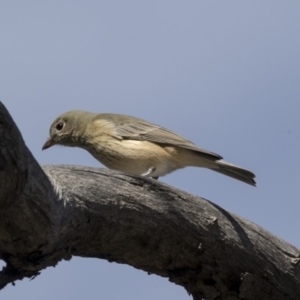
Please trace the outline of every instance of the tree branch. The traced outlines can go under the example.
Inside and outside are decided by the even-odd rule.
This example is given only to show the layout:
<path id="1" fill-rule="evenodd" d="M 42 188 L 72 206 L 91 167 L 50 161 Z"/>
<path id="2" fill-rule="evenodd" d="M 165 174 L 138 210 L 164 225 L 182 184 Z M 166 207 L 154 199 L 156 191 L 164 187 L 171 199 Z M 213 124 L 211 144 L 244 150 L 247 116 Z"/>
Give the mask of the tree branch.
<path id="1" fill-rule="evenodd" d="M 0 289 L 21 278 L 36 276 L 45 268 L 56 265 L 62 259 L 68 260 L 73 256 L 101 258 L 120 263 L 124 263 L 145 271 L 169 278 L 170 281 L 182 286 L 197 299 L 299 299 L 300 287 L 299 250 L 254 224 L 235 215 L 210 202 L 151 179 L 128 175 L 108 170 L 74 166 L 45 166 L 42 170 L 25 145 L 19 131 L 4 106 L 0 102 L 0 257 L 7 264 L 0 273 Z"/>

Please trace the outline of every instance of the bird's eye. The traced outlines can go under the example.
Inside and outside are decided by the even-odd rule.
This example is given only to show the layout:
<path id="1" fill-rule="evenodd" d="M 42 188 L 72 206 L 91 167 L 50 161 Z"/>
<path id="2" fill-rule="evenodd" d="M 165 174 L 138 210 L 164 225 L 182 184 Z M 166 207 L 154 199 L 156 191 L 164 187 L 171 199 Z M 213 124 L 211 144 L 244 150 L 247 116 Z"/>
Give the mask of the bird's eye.
<path id="1" fill-rule="evenodd" d="M 61 122 L 57 124 L 56 127 L 57 130 L 60 131 L 63 129 L 64 125 L 65 124 Z"/>

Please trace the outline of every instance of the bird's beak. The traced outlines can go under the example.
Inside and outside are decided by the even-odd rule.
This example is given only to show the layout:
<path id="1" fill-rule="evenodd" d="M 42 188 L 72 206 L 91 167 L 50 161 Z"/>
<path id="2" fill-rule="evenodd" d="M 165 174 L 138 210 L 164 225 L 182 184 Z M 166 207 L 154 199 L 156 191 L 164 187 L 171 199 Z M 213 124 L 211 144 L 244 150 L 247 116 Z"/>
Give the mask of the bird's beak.
<path id="1" fill-rule="evenodd" d="M 43 150 L 50 148 L 51 146 L 55 145 L 55 142 L 49 138 L 43 146 L 42 149 Z"/>

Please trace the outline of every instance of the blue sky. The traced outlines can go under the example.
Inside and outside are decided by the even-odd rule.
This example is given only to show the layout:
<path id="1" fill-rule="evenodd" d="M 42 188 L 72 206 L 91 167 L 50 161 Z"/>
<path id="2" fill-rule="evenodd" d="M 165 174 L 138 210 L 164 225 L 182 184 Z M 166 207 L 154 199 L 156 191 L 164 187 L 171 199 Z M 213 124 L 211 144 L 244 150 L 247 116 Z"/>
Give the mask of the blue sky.
<path id="1" fill-rule="evenodd" d="M 5 1 L 0 2 L 0 99 L 7 107 L 21 131 L 27 145 L 40 164 L 74 164 L 103 167 L 84 150 L 69 148 L 55 147 L 43 152 L 41 148 L 48 135 L 50 123 L 61 113 L 74 109 L 127 114 L 146 119 L 175 131 L 202 147 L 222 155 L 226 160 L 249 169 L 257 175 L 257 189 L 206 169 L 188 168 L 159 179 L 173 186 L 210 200 L 226 209 L 260 225 L 274 234 L 299 247 L 300 175 L 300 129 L 299 124 L 300 102 L 300 39 L 299 1 L 158 1 L 36 1 Z M 182 288 L 170 283 L 165 279 L 136 270 L 131 267 L 94 259 L 73 258 L 70 262 L 62 262 L 55 268 L 47 268 L 34 281 L 24 280 L 0 292 L 3 299 L 14 300 L 24 297 L 32 299 L 119 299 L 191 299 Z"/>

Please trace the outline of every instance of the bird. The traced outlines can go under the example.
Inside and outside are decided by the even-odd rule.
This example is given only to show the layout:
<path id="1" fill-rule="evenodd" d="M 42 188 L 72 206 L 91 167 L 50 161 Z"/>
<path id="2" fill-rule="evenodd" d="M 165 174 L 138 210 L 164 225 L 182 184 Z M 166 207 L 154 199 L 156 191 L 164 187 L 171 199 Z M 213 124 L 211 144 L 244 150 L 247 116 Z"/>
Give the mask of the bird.
<path id="1" fill-rule="evenodd" d="M 55 145 L 59 145 L 82 148 L 86 150 L 95 158 L 105 166 L 110 169 L 121 171 L 129 174 L 145 176 L 157 179 L 174 171 L 188 166 L 203 167 L 231 177 L 256 187 L 255 176 L 251 171 L 230 163 L 223 160 L 222 156 L 199 147 L 187 139 L 163 127 L 136 117 L 118 114 L 106 113 L 95 113 L 79 110 L 73 110 L 65 113 L 56 118 L 50 127 L 50 136 L 43 146 L 42 151 Z"/>

